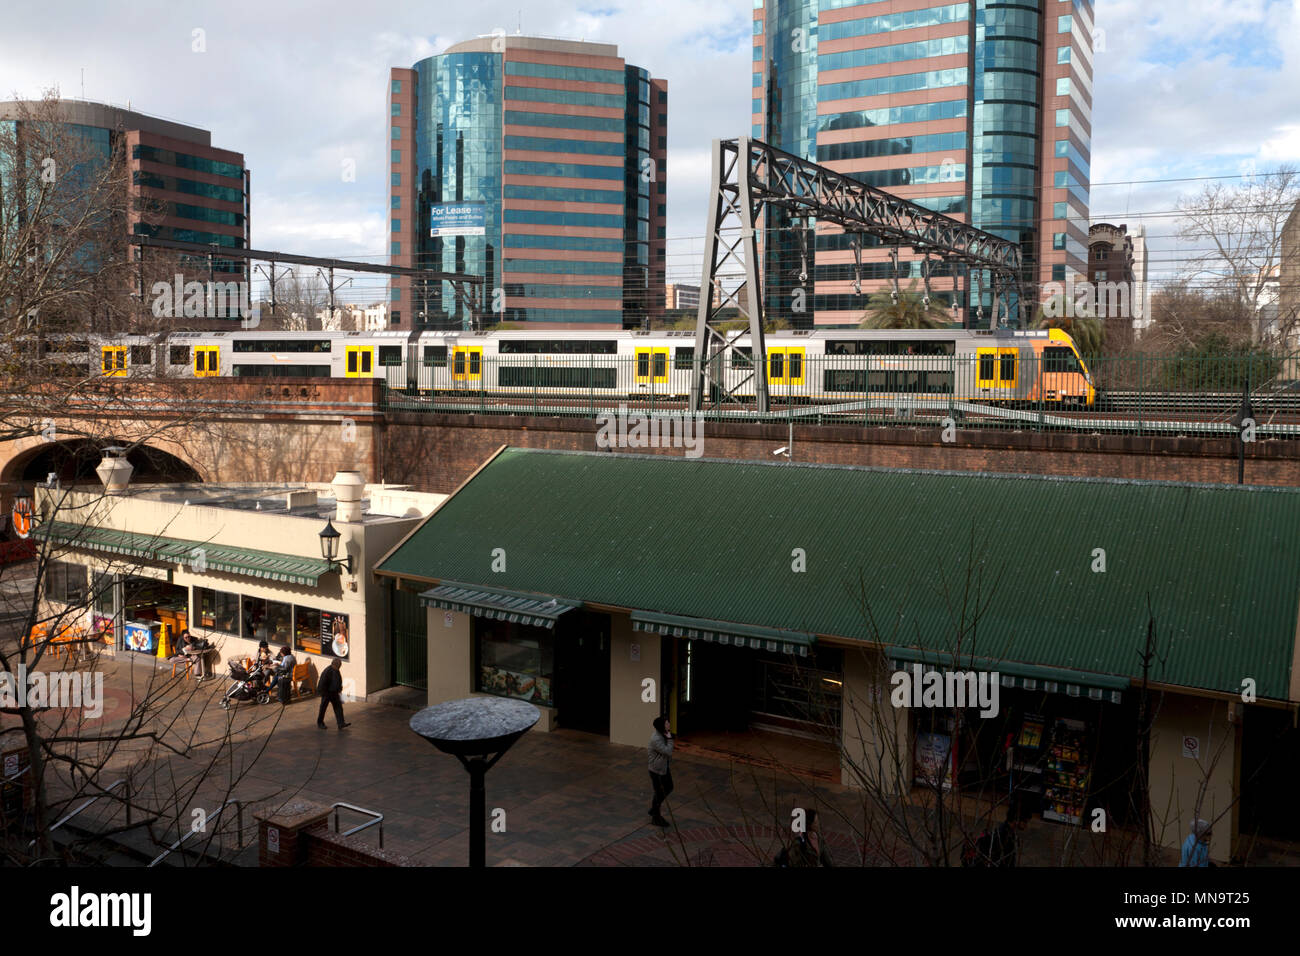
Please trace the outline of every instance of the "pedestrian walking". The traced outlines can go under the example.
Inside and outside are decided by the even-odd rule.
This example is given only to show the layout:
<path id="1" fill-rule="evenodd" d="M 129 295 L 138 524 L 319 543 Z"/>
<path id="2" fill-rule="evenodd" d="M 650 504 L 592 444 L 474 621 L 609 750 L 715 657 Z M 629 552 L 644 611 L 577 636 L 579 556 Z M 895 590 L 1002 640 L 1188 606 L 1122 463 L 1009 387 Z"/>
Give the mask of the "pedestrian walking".
<path id="1" fill-rule="evenodd" d="M 1202 819 L 1195 819 L 1192 825 L 1191 832 L 1182 845 L 1179 867 L 1207 867 L 1211 865 L 1209 858 L 1209 843 L 1212 833 L 1211 823 Z"/>
<path id="2" fill-rule="evenodd" d="M 351 725 L 344 718 L 342 698 L 341 659 L 335 658 L 322 674 L 317 688 L 320 699 L 317 726 L 323 729 L 325 725 L 324 720 L 327 706 L 332 705 L 339 731 Z"/>
<path id="3" fill-rule="evenodd" d="M 673 739 L 666 717 L 660 716 L 652 722 L 654 730 L 648 745 L 649 770 L 653 791 L 653 798 L 649 813 L 653 826 L 668 827 L 669 823 L 661 816 L 661 806 L 673 789 L 670 763 L 673 750 Z"/>

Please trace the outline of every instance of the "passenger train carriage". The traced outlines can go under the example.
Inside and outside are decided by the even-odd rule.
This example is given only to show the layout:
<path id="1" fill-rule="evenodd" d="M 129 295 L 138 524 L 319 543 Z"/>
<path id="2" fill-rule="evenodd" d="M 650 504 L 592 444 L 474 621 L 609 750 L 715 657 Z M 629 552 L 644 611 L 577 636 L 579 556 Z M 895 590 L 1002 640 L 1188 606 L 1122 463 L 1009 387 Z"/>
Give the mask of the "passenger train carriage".
<path id="1" fill-rule="evenodd" d="M 47 342 L 46 358 L 114 377 L 288 377 L 383 378 L 390 387 L 416 396 L 460 393 L 535 397 L 684 398 L 689 394 L 695 356 L 693 332 L 517 330 L 482 333 L 450 332 L 267 332 L 242 331 L 72 337 Z M 767 336 L 769 394 L 775 402 L 845 401 L 866 394 L 884 401 L 925 398 L 1004 403 L 1028 402 L 1086 406 L 1096 401 L 1092 377 L 1070 336 L 1061 330 L 1013 331 L 827 329 L 774 332 Z M 740 337 L 719 372 L 736 394 L 753 396 L 754 371 L 749 336 Z"/>

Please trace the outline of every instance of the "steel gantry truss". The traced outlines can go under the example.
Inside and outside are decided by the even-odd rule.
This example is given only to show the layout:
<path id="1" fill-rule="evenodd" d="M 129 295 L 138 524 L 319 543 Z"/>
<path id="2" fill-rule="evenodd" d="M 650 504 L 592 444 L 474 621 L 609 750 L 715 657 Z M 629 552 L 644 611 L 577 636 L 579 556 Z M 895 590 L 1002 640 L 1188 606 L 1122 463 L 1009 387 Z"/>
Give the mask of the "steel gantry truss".
<path id="1" fill-rule="evenodd" d="M 1009 313 L 1012 292 L 1021 313 L 1030 299 L 1024 295 L 1021 250 L 1019 245 L 753 139 L 744 137 L 713 142 L 711 198 L 705 233 L 704 258 L 695 341 L 696 362 L 691 391 L 691 411 L 749 393 L 749 375 L 728 385 L 724 375 L 730 353 L 747 333 L 752 351 L 752 389 L 759 413 L 768 411 L 768 369 L 763 327 L 764 307 L 758 248 L 758 224 L 764 205 L 788 211 L 792 217 L 833 223 L 856 235 L 851 242 L 860 269 L 861 235 L 871 235 L 896 248 L 907 246 L 925 257 L 926 294 L 929 298 L 932 257 L 991 273 L 994 325 L 1004 300 Z M 727 331 L 720 327 L 736 319 L 723 313 L 735 309 L 747 327 Z M 799 282 L 808 281 L 806 255 Z M 733 288 L 724 288 L 722 279 L 729 279 Z M 896 269 L 893 293 L 898 294 Z M 854 287 L 860 291 L 860 273 Z"/>
<path id="2" fill-rule="evenodd" d="M 316 257 L 253 249 L 221 247 L 197 243 L 158 239 L 146 236 L 131 236 L 129 243 L 140 247 L 141 279 L 143 283 L 143 258 L 145 250 L 150 248 L 184 253 L 197 257 L 206 257 L 211 277 L 214 260 L 241 260 L 247 262 L 266 262 L 270 271 L 259 269 L 268 279 L 272 312 L 276 307 L 276 283 L 287 274 L 282 270 L 277 277 L 277 265 L 285 264 L 315 267 L 319 276 L 326 282 L 329 298 L 329 312 L 335 314 L 335 293 L 352 279 L 336 283 L 335 271 L 404 276 L 420 281 L 427 291 L 428 284 L 445 281 L 451 284 L 458 309 L 469 313 L 473 330 L 480 329 L 485 303 L 483 293 L 484 277 L 465 273 L 382 265 L 355 261 Z M 143 300 L 144 290 L 141 286 L 139 292 Z"/>

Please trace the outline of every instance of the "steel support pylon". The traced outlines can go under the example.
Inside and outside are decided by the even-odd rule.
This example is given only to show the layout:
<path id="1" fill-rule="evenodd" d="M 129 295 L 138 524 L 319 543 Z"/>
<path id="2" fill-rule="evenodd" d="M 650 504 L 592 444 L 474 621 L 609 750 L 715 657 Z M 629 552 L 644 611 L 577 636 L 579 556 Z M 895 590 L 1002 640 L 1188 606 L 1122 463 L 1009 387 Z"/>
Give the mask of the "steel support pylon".
<path id="1" fill-rule="evenodd" d="M 707 216 L 690 401 L 692 413 L 736 399 L 736 393 L 749 392 L 750 374 L 728 387 L 725 373 L 730 354 L 735 354 L 736 342 L 745 335 L 745 329 L 726 331 L 718 327 L 726 320 L 721 313 L 733 307 L 747 324 L 751 350 L 751 374 L 757 412 L 766 413 L 769 409 L 766 353 L 763 329 L 763 294 L 758 263 L 757 223 L 762 201 L 755 199 L 748 170 L 749 138 L 732 141 L 713 140 L 709 211 Z"/>

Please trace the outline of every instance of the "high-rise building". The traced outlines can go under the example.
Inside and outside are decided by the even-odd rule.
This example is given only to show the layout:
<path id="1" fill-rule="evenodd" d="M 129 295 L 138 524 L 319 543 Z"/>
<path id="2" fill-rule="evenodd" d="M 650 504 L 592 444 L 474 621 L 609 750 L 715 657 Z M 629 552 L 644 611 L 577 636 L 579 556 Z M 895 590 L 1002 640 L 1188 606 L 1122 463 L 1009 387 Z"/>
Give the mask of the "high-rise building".
<path id="1" fill-rule="evenodd" d="M 156 238 L 214 246 L 215 255 L 179 256 L 177 260 L 187 279 L 225 283 L 248 280 L 248 266 L 244 260 L 220 258 L 220 249 L 243 249 L 249 246 L 250 210 L 249 173 L 242 153 L 213 147 L 207 130 L 113 106 L 77 100 L 59 100 L 52 115 L 44 103 L 32 101 L 0 102 L 0 124 L 9 123 L 21 142 L 23 123 L 53 115 L 56 121 L 70 125 L 90 155 L 98 155 L 107 163 L 120 149 L 127 171 L 126 229 L 132 235 L 146 235 Z M 236 300 L 222 306 L 223 315 L 207 315 L 222 326 L 240 318 Z M 188 318 L 185 325 L 194 327 L 196 317 Z"/>
<path id="2" fill-rule="evenodd" d="M 931 0 L 754 0 L 752 136 L 1022 245 L 1026 281 L 1041 299 L 1044 284 L 1086 277 L 1092 77 L 1092 0 L 977 0 L 942 4 Z M 861 294 L 855 293 L 852 238 L 829 224 L 815 228 L 780 210 L 768 212 L 764 238 L 766 305 L 769 314 L 789 319 L 797 327 L 858 322 L 871 292 L 895 281 L 890 249 L 866 241 L 862 255 Z M 932 287 L 948 303 L 964 288 L 953 317 L 990 322 L 992 291 L 977 271 L 966 283 L 935 269 Z M 899 287 L 922 286 L 922 259 L 900 250 Z M 793 303 L 806 298 L 812 309 L 797 314 Z"/>
<path id="3" fill-rule="evenodd" d="M 699 285 L 692 285 L 677 283 L 666 284 L 665 307 L 670 310 L 697 309 L 699 305 L 700 289 Z"/>
<path id="4" fill-rule="evenodd" d="M 667 84 L 623 60 L 614 45 L 496 34 L 460 43 L 409 68 L 390 71 L 390 261 L 392 265 L 476 274 L 485 277 L 484 324 L 525 323 L 554 328 L 638 327 L 662 314 L 664 304 Z M 389 328 L 465 328 L 472 320 L 468 309 L 456 300 L 449 282 L 437 289 L 401 276 L 390 283 Z"/>

